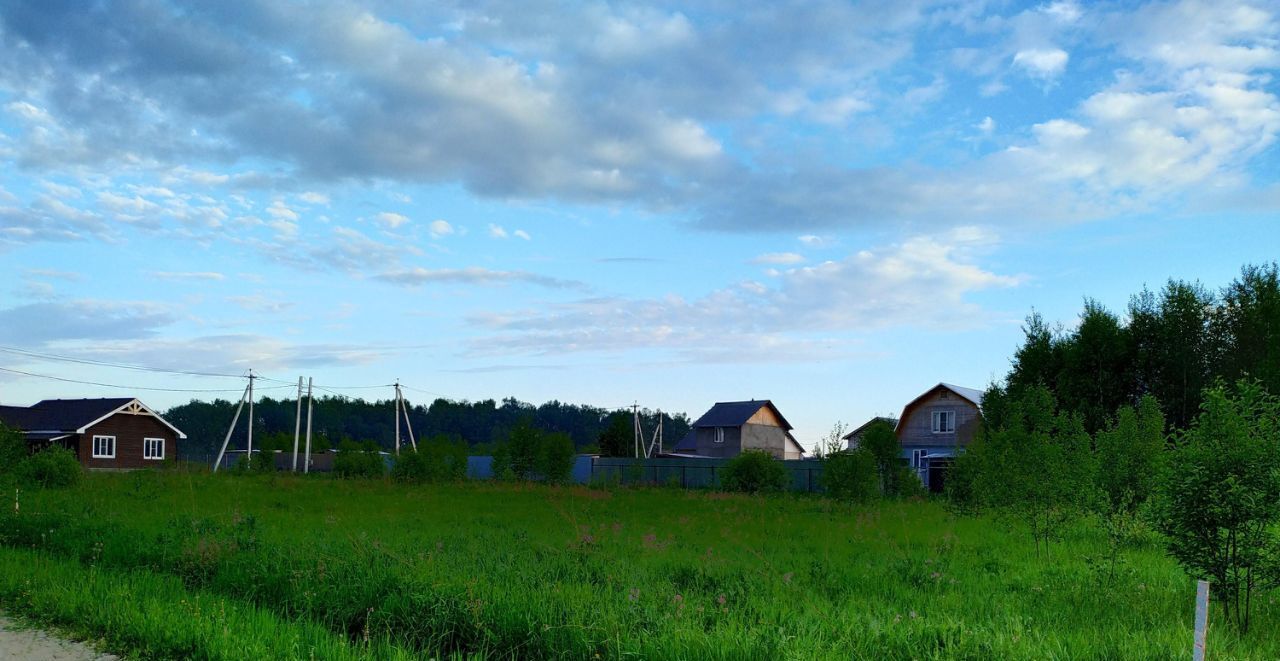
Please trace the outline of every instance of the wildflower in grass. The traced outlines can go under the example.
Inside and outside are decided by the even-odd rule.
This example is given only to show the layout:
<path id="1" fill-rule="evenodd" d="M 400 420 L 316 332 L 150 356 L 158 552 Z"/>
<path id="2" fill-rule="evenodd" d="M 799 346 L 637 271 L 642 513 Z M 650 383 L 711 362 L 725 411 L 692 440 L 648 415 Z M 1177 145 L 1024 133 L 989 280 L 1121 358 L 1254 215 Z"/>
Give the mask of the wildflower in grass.
<path id="1" fill-rule="evenodd" d="M 919 617 L 916 611 L 912 610 L 909 614 L 911 619 L 916 619 Z"/>
<path id="2" fill-rule="evenodd" d="M 782 576 L 784 583 L 790 584 L 792 579 L 794 575 L 794 572 L 788 572 Z"/>
<path id="3" fill-rule="evenodd" d="M 639 588 L 631 588 L 628 596 L 628 600 L 632 602 L 637 602 L 639 597 Z"/>

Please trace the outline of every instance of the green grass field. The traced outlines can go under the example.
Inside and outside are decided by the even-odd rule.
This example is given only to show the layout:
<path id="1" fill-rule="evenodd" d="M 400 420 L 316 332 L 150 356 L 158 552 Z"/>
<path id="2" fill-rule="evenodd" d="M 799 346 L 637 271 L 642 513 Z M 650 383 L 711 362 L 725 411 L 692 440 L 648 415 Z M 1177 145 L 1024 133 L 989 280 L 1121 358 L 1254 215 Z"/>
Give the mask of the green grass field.
<path id="1" fill-rule="evenodd" d="M 1114 571 L 1107 562 L 1105 536 L 1093 522 L 1081 521 L 1040 557 L 1023 530 L 988 517 L 956 517 L 933 502 L 892 502 L 853 508 L 810 497 L 754 497 L 660 489 L 599 490 L 485 483 L 417 487 L 318 478 L 217 476 L 174 472 L 92 475 L 72 490 L 22 493 L 20 513 L 0 514 L 0 606 L 105 642 L 109 647 L 141 658 L 389 658 L 397 657 L 772 659 L 786 658 L 1159 659 L 1190 656 L 1194 584 L 1154 543 L 1127 550 Z M 1254 632 L 1242 638 L 1223 626 L 1211 629 L 1210 658 L 1280 659 L 1280 610 L 1272 593 L 1261 596 Z"/>

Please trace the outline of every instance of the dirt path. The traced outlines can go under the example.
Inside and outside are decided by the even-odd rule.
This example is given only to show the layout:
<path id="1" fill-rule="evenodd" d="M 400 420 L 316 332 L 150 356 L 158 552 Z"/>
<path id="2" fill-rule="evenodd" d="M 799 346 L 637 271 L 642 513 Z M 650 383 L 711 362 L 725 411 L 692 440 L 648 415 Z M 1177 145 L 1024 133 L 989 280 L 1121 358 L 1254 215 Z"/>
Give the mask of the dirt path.
<path id="1" fill-rule="evenodd" d="M 26 661 L 116 661 L 118 657 L 97 652 L 85 644 L 66 640 L 36 629 L 23 628 L 7 617 L 0 616 L 0 659 L 22 659 Z"/>

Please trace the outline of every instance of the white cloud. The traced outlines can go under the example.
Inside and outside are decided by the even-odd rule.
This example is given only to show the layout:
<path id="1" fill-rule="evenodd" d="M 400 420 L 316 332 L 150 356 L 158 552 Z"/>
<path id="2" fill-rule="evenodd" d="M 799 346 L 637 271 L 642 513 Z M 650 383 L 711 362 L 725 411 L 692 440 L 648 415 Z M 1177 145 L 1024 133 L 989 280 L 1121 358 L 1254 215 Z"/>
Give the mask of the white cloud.
<path id="1" fill-rule="evenodd" d="M 779 265 L 793 265 L 805 262 L 805 257 L 797 253 L 791 252 L 778 252 L 776 253 L 768 253 L 760 255 L 752 259 L 751 263 L 756 264 Z"/>
<path id="2" fill-rule="evenodd" d="M 1066 51 L 1054 48 L 1055 49 L 1030 49 L 1018 51 L 1013 58 L 1013 64 L 1021 68 L 1030 76 L 1042 79 L 1054 79 L 1063 73 L 1070 57 Z"/>
<path id="3" fill-rule="evenodd" d="M 158 271 L 151 273 L 151 276 L 162 280 L 185 281 L 221 281 L 225 279 L 225 275 L 219 272 L 205 271 L 207 272 L 178 272 Z"/>
<path id="4" fill-rule="evenodd" d="M 989 135 L 993 133 L 996 127 L 996 123 L 994 119 L 987 115 L 981 122 L 973 126 L 985 135 Z"/>
<path id="5" fill-rule="evenodd" d="M 382 212 L 373 217 L 377 222 L 390 229 L 396 229 L 408 223 L 410 219 L 402 214 L 391 212 Z"/>
<path id="6" fill-rule="evenodd" d="M 276 219 L 290 221 L 297 221 L 300 217 L 295 211 L 290 208 L 281 199 L 275 199 L 272 203 L 266 210 L 267 214 Z"/>
<path id="7" fill-rule="evenodd" d="M 433 238 L 441 238 L 455 234 L 455 228 L 448 222 L 442 219 L 438 219 L 431 222 L 429 226 L 429 232 Z"/>
<path id="8" fill-rule="evenodd" d="M 1042 6 L 1038 9 L 1056 20 L 1063 23 L 1074 23 L 1079 20 L 1083 13 L 1080 7 L 1075 2 L 1059 0 Z"/>
<path id="9" fill-rule="evenodd" d="M 586 289 L 585 285 L 578 281 L 563 279 L 521 271 L 510 271 L 494 270 L 478 267 L 472 267 L 457 269 L 428 269 L 417 267 L 409 269 L 386 272 L 375 277 L 380 280 L 406 286 L 418 286 L 432 284 L 496 285 L 519 284 L 530 284 L 555 289 Z"/>
<path id="10" fill-rule="evenodd" d="M 508 238 L 508 232 L 503 227 L 493 224 L 488 224 L 488 234 L 491 238 L 504 239 Z"/>
<path id="11" fill-rule="evenodd" d="M 324 194 L 316 192 L 304 192 L 298 196 L 298 199 L 309 204 L 322 205 L 328 205 L 330 202 L 330 198 Z"/>
<path id="12" fill-rule="evenodd" d="M 492 333 L 472 343 L 474 354 L 536 354 L 650 348 L 674 350 L 685 356 L 715 357 L 724 346 L 757 346 L 804 347 L 812 333 L 827 333 L 837 345 L 844 334 L 893 327 L 954 327 L 988 323 L 991 315 L 966 299 L 970 294 L 984 290 L 1018 286 L 1022 278 L 994 273 L 974 263 L 974 255 L 996 241 L 992 233 L 970 226 L 934 235 L 913 237 L 897 245 L 874 250 L 864 250 L 841 260 L 778 272 L 774 286 L 751 281 L 719 290 L 692 301 L 676 296 L 647 299 L 597 298 L 533 309 L 474 315 L 471 322 Z M 935 314 L 940 306 L 948 310 L 946 315 Z M 739 354 L 739 359 L 754 359 L 752 354 Z"/>
<path id="13" fill-rule="evenodd" d="M 517 229 L 511 234 L 514 236 L 522 239 L 526 241 L 531 241 L 531 235 L 525 231 L 521 229 Z"/>

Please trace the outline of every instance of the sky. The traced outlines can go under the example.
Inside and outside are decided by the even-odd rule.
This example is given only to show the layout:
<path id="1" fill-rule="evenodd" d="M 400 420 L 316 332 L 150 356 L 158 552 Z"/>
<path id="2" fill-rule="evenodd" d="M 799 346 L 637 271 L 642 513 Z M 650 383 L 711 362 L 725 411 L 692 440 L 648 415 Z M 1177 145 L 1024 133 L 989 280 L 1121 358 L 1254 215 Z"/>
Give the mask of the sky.
<path id="1" fill-rule="evenodd" d="M 237 398 L 247 369 L 266 376 L 261 394 L 284 398 L 299 374 L 344 395 L 386 398 L 399 379 L 411 400 L 515 398 L 701 413 L 717 401 L 772 398 L 808 448 L 837 424 L 890 414 L 939 381 L 980 388 L 1004 376 L 1032 309 L 1070 329 L 1087 295 L 1122 314 L 1131 294 L 1175 277 L 1222 287 L 1246 264 L 1275 260 L 1280 250 L 1280 83 L 1280 6 L 1266 2 L 1037 3 L 893 0 L 884 2 L 658 3 L 239 1 L 218 2 L 12 0 L 0 4 L 0 347 L 87 361 L 77 363 L 0 351 L 0 373 L 0 404 L 29 404 L 43 398 L 135 395 L 159 409 L 197 398 Z M 110 368 L 90 361 L 232 376 L 199 376 Z"/>

